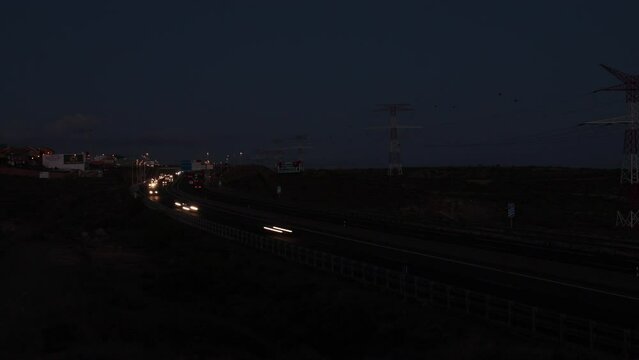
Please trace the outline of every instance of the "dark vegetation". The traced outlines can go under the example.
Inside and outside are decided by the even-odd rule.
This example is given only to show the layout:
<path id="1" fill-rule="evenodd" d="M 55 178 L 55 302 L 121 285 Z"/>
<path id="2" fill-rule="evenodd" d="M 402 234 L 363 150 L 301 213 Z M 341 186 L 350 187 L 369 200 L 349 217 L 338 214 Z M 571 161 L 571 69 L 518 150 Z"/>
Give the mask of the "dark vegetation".
<path id="1" fill-rule="evenodd" d="M 588 359 L 594 356 L 530 339 L 518 337 L 469 318 L 455 317 L 440 310 L 404 302 L 393 295 L 381 293 L 217 239 L 175 223 L 146 209 L 127 194 L 127 179 L 116 172 L 101 179 L 44 180 L 0 177 L 3 192 L 2 235 L 0 241 L 0 359 L 294 359 L 365 358 L 378 359 L 443 358 L 466 359 Z"/>

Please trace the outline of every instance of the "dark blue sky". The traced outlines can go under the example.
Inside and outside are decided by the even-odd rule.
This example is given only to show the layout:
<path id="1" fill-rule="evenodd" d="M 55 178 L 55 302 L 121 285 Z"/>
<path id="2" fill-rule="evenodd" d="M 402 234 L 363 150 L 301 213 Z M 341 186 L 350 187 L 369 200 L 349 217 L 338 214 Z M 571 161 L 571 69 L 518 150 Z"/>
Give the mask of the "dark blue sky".
<path id="1" fill-rule="evenodd" d="M 377 103 L 411 102 L 417 111 L 403 117 L 401 122 L 425 128 L 401 133 L 405 165 L 527 164 L 614 167 L 620 164 L 623 128 L 575 128 L 578 122 L 620 115 L 626 111 L 622 94 L 590 92 L 617 81 L 597 65 L 602 62 L 632 73 L 639 73 L 636 17 L 639 11 L 638 1 L 379 1 L 127 1 L 20 1 L 3 1 L 0 6 L 0 141 L 12 144 L 49 145 L 62 152 L 89 149 L 100 152 L 138 153 L 146 150 L 166 160 L 201 157 L 206 150 L 221 158 L 223 154 L 273 147 L 273 139 L 308 134 L 312 148 L 308 150 L 307 166 L 384 166 L 387 158 L 387 132 L 365 128 L 386 124 L 386 116 L 371 111 Z"/>

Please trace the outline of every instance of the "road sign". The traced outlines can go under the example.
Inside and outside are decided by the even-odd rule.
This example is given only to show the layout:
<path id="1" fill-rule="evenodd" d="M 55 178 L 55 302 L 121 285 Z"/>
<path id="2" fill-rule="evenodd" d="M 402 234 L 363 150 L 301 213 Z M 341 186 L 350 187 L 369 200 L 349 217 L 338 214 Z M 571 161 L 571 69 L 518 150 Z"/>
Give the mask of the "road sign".
<path id="1" fill-rule="evenodd" d="M 277 167 L 276 165 L 276 170 L 278 174 L 296 173 L 300 173 L 303 172 L 303 165 L 302 161 L 297 160 L 299 161 L 287 162 L 278 162 Z"/>
<path id="2" fill-rule="evenodd" d="M 513 219 L 515 216 L 516 212 L 515 207 L 515 203 L 511 202 L 510 201 L 507 205 L 507 214 L 510 221 L 510 227 L 512 230 L 513 226 Z"/>
<path id="3" fill-rule="evenodd" d="M 515 203 L 511 202 L 509 202 L 507 206 L 507 214 L 509 218 L 514 218 L 516 213 L 515 207 Z"/>

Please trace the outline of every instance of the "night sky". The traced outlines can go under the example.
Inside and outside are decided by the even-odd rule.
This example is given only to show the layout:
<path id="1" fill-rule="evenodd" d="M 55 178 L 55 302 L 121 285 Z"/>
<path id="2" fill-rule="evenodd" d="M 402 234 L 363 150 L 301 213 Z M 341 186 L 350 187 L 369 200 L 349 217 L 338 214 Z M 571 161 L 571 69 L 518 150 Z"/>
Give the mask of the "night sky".
<path id="1" fill-rule="evenodd" d="M 372 111 L 377 103 L 402 102 L 412 103 L 416 111 L 402 116 L 400 122 L 424 128 L 401 132 L 404 165 L 549 165 L 615 167 L 621 163 L 623 127 L 575 127 L 581 122 L 625 114 L 624 97 L 619 93 L 591 93 L 596 89 L 618 83 L 597 64 L 604 63 L 631 73 L 639 73 L 637 30 L 638 1 L 268 1 L 76 1 L 7 1 L 0 4 L 0 143 L 53 147 L 59 152 L 114 152 L 132 155 L 147 151 L 164 161 L 202 157 L 209 150 L 216 159 L 243 151 L 249 156 L 257 150 L 281 146 L 272 141 L 308 134 L 307 167 L 386 166 L 388 134 L 385 130 L 366 129 L 387 124 L 387 116 Z"/>

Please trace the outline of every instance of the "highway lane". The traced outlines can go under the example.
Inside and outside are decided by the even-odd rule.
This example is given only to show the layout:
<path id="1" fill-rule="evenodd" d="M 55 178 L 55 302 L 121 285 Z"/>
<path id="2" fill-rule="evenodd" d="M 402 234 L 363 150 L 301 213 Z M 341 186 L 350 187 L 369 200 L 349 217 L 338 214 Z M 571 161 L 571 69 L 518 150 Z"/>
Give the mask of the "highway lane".
<path id="1" fill-rule="evenodd" d="M 335 229 L 330 227 L 295 223 L 288 217 L 275 213 L 259 216 L 235 208 L 231 209 L 225 204 L 218 204 L 200 199 L 198 203 L 200 210 L 197 215 L 217 222 L 286 241 L 290 241 L 307 247 L 341 255 L 398 270 L 407 265 L 410 273 L 445 283 L 529 304 L 611 323 L 634 326 L 639 316 L 639 299 L 636 293 L 620 292 L 614 289 L 564 281 L 559 277 L 553 278 L 499 268 L 477 262 L 463 261 L 440 254 L 394 247 L 384 244 L 376 243 L 349 235 L 345 236 L 335 233 Z M 292 229 L 294 234 L 276 235 L 266 232 L 262 227 L 266 225 L 278 225 Z M 170 207 L 175 199 L 171 195 L 161 194 L 162 202 Z M 183 194 L 182 201 L 186 197 L 191 198 L 191 194 Z"/>

